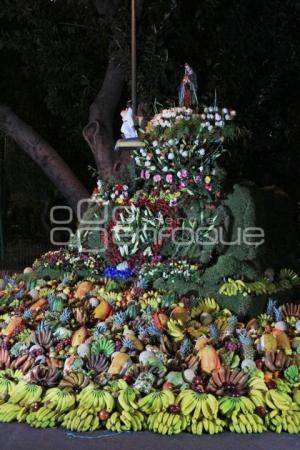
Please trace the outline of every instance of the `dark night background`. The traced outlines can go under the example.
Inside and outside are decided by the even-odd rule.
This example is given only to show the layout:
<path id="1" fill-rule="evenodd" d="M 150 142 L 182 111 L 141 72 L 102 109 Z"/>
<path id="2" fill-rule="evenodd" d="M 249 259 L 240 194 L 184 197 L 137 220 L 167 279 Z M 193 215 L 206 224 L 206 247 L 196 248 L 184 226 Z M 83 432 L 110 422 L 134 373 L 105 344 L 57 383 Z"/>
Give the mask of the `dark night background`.
<path id="1" fill-rule="evenodd" d="M 139 22 L 138 45 L 138 99 L 152 104 L 156 101 L 162 104 L 176 101 L 177 89 L 186 60 L 198 74 L 200 100 L 205 103 L 213 101 L 215 88 L 219 104 L 237 109 L 239 124 L 248 131 L 233 150 L 227 169 L 231 179 L 248 178 L 260 185 L 276 184 L 288 192 L 296 204 L 300 197 L 300 117 L 299 86 L 300 58 L 299 54 L 300 2 L 296 0 L 171 0 L 146 0 Z M 0 102 L 8 105 L 47 140 L 64 159 L 90 191 L 95 183 L 87 166 L 95 166 L 92 154 L 82 136 L 82 130 L 87 121 L 89 107 L 103 80 L 109 55 L 123 63 L 130 62 L 129 48 L 130 30 L 129 1 L 122 1 L 117 15 L 111 15 L 107 5 L 100 15 L 92 1 L 76 0 L 0 0 Z M 5 247 L 3 267 L 16 269 L 18 265 L 23 265 L 49 247 L 49 208 L 54 204 L 63 204 L 64 200 L 43 173 L 13 141 L 0 134 L 0 172 L 2 191 L 2 212 Z M 130 95 L 130 81 L 119 104 L 121 110 Z M 115 125 L 117 139 L 120 122 L 117 113 Z"/>

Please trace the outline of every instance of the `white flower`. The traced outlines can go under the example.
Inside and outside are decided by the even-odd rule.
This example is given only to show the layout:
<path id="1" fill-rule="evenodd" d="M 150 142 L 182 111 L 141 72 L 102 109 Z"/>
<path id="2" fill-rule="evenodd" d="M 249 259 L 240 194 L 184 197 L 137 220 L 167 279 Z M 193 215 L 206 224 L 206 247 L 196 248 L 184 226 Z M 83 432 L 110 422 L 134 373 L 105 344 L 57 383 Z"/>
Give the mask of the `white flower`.
<path id="1" fill-rule="evenodd" d="M 173 160 L 175 156 L 174 153 L 169 153 L 168 155 L 168 159 L 171 160 Z"/>
<path id="2" fill-rule="evenodd" d="M 152 142 L 152 146 L 155 147 L 158 145 L 158 140 L 157 142 L 156 140 Z"/>
<path id="3" fill-rule="evenodd" d="M 149 167 L 151 165 L 150 161 L 146 161 L 145 164 L 146 167 Z"/>
<path id="4" fill-rule="evenodd" d="M 110 195 L 111 199 L 115 199 L 116 195 L 113 193 Z"/>
<path id="5" fill-rule="evenodd" d="M 232 117 L 228 114 L 225 115 L 225 120 L 230 121 Z"/>
<path id="6" fill-rule="evenodd" d="M 100 191 L 102 188 L 102 181 L 100 180 L 97 181 L 97 186 Z"/>
<path id="7" fill-rule="evenodd" d="M 215 119 L 216 121 L 220 121 L 221 120 L 221 116 L 217 113 L 215 115 Z"/>
<path id="8" fill-rule="evenodd" d="M 226 114 L 228 113 L 228 109 L 227 108 L 223 108 L 222 111 L 225 115 Z"/>
<path id="9" fill-rule="evenodd" d="M 206 114 L 201 114 L 201 119 L 205 120 L 206 118 Z"/>
<path id="10" fill-rule="evenodd" d="M 222 127 L 224 126 L 224 122 L 222 119 L 219 123 L 219 126 Z"/>
<path id="11" fill-rule="evenodd" d="M 162 172 L 168 172 L 169 170 L 170 169 L 166 166 L 164 166 L 162 170 L 164 171 Z"/>
<path id="12" fill-rule="evenodd" d="M 207 113 L 208 112 L 208 108 L 206 106 L 204 109 L 204 113 Z"/>
<path id="13" fill-rule="evenodd" d="M 200 172 L 203 172 L 204 169 L 203 166 L 200 166 L 199 169 Z"/>
<path id="14" fill-rule="evenodd" d="M 173 139 L 169 139 L 171 140 L 168 140 L 168 144 L 171 146 L 175 145 L 174 144 L 174 140 Z"/>
<path id="15" fill-rule="evenodd" d="M 213 126 L 211 124 L 208 128 L 209 131 L 212 131 L 213 130 Z"/>
<path id="16" fill-rule="evenodd" d="M 199 152 L 201 156 L 204 156 L 205 154 L 205 149 L 203 148 L 201 148 Z"/>
<path id="17" fill-rule="evenodd" d="M 182 151 L 181 154 L 185 159 L 188 155 L 188 152 L 185 150 L 186 151 Z"/>
<path id="18" fill-rule="evenodd" d="M 161 153 L 160 149 L 156 149 L 155 153 L 158 155 L 162 154 Z"/>
<path id="19" fill-rule="evenodd" d="M 214 112 L 214 109 L 211 105 L 208 109 L 209 112 Z"/>
<path id="20" fill-rule="evenodd" d="M 236 111 L 235 110 L 231 110 L 230 112 L 231 116 L 234 116 L 232 117 L 236 116 Z"/>

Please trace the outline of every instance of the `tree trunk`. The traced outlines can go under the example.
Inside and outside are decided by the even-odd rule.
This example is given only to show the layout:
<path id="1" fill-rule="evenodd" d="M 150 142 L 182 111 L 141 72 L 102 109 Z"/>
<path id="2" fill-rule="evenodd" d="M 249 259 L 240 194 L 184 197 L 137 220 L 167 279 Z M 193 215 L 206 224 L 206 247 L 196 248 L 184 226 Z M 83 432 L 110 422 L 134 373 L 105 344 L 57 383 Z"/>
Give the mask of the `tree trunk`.
<path id="1" fill-rule="evenodd" d="M 121 64 L 111 61 L 108 65 L 103 84 L 98 94 L 90 107 L 89 120 L 88 124 L 83 128 L 83 135 L 92 150 L 99 174 L 102 180 L 107 180 L 110 176 L 115 175 L 122 170 L 122 155 L 114 154 L 115 140 L 113 134 L 113 124 L 114 118 L 122 93 L 125 82 L 125 69 Z"/>
<path id="2" fill-rule="evenodd" d="M 77 213 L 77 206 L 79 201 L 83 199 L 87 199 L 91 196 L 57 152 L 43 138 L 21 119 L 8 107 L 0 104 L 0 130 L 15 141 L 41 168 L 66 199 L 75 212 Z"/>

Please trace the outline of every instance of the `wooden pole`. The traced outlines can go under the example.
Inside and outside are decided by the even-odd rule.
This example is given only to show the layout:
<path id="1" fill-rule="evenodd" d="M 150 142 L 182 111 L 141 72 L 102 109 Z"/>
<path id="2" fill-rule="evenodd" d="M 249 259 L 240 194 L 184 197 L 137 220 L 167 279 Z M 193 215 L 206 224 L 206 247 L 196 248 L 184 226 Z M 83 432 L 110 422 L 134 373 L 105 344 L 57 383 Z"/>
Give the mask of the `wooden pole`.
<path id="1" fill-rule="evenodd" d="M 133 111 L 134 115 L 136 115 L 137 109 L 137 91 L 136 68 L 136 0 L 132 0 L 131 5 L 131 72 L 132 92 L 131 96 Z"/>

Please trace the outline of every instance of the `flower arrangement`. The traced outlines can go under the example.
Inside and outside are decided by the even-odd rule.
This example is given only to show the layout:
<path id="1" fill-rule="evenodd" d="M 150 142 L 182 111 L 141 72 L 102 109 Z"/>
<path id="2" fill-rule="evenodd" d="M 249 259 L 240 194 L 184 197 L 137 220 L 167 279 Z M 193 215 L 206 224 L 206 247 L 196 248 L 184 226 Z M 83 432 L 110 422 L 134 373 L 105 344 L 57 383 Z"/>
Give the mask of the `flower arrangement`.
<path id="1" fill-rule="evenodd" d="M 97 185 L 93 192 L 92 198 L 98 205 L 100 207 L 111 204 L 120 205 L 124 205 L 128 203 L 129 199 L 129 189 L 127 185 L 122 183 L 105 183 L 101 180 L 97 180 Z"/>
<path id="2" fill-rule="evenodd" d="M 78 252 L 74 249 L 60 248 L 62 249 L 47 252 L 33 262 L 33 269 L 36 270 L 48 268 L 60 271 L 73 272 L 75 271 L 88 270 L 93 274 L 98 274 L 102 271 L 103 267 L 103 262 L 102 258 L 98 255 L 93 255 L 85 253 Z"/>

